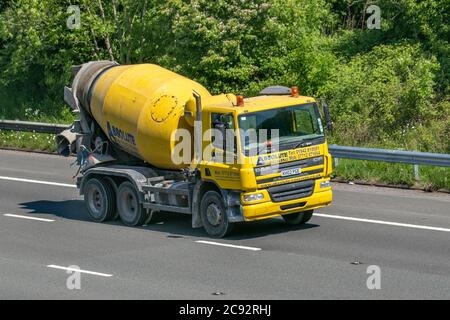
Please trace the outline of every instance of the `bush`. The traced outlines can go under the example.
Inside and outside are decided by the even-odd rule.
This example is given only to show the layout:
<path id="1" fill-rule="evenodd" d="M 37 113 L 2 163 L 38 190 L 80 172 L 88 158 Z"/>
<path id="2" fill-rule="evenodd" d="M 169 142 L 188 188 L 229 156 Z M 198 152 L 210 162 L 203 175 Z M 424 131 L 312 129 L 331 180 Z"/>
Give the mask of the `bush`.
<path id="1" fill-rule="evenodd" d="M 382 143 L 394 137 L 397 141 L 401 141 L 405 135 L 412 136 L 410 131 L 417 128 L 430 127 L 434 121 L 442 121 L 448 109 L 434 103 L 435 72 L 439 71 L 439 65 L 433 56 L 426 56 L 418 45 L 401 44 L 403 45 L 379 45 L 369 52 L 364 54 L 354 56 L 348 63 L 340 65 L 326 84 L 320 90 L 333 107 L 333 119 L 335 123 L 336 133 L 335 138 L 339 143 L 346 144 Z"/>

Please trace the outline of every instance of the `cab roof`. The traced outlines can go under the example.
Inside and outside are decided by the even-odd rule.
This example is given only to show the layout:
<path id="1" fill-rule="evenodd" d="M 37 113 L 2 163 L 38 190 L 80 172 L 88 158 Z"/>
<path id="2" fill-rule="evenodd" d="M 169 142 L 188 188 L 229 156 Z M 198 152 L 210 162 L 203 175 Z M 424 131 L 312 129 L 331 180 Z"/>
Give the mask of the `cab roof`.
<path id="1" fill-rule="evenodd" d="M 280 107 L 303 104 L 316 102 L 314 98 L 306 96 L 293 97 L 289 95 L 263 95 L 259 96 L 244 98 L 244 106 L 236 106 L 236 100 L 233 101 L 229 99 L 223 100 L 223 102 L 208 104 L 206 104 L 206 108 L 211 111 L 225 113 L 236 112 L 239 114 L 249 113 L 259 111 L 271 109 Z"/>

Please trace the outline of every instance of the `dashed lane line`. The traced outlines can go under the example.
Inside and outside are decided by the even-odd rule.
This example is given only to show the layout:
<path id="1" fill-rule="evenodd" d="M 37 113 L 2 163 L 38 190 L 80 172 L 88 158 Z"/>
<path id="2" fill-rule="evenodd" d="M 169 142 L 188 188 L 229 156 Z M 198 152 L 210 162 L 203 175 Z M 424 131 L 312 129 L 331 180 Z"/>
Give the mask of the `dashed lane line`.
<path id="1" fill-rule="evenodd" d="M 76 188 L 76 185 L 74 184 L 70 184 L 54 182 L 37 180 L 29 179 L 18 178 L 12 177 L 0 176 L 0 180 L 12 181 L 19 182 L 25 182 L 29 183 L 45 185 L 58 186 L 63 187 Z"/>

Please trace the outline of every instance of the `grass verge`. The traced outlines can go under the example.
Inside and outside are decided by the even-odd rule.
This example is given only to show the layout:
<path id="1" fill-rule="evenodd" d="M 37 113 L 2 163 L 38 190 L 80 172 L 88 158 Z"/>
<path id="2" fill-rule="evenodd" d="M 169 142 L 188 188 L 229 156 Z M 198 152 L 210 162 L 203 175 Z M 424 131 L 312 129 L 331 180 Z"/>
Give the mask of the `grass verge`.
<path id="1" fill-rule="evenodd" d="M 56 152 L 55 136 L 51 134 L 32 133 L 24 132 L 18 132 L 4 131 L 0 130 L 0 147 L 7 148 L 13 148 L 37 151 Z"/>

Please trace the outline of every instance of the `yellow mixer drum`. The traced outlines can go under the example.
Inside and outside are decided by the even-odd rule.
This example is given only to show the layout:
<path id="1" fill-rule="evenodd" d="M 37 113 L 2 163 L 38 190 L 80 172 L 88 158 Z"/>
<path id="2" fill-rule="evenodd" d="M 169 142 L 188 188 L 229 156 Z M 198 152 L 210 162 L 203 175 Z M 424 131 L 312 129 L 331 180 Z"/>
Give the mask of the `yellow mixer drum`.
<path id="1" fill-rule="evenodd" d="M 188 165 L 184 164 L 178 165 L 172 162 L 171 156 L 176 142 L 171 138 L 174 129 L 186 129 L 193 133 L 194 112 L 185 114 L 186 104 L 191 112 L 196 110 L 188 107 L 196 104 L 192 94 L 194 90 L 206 99 L 212 95 L 206 89 L 196 82 L 156 65 L 148 64 L 139 65 L 116 65 L 105 68 L 90 81 L 89 87 L 85 92 L 88 99 L 85 107 L 101 127 L 112 143 L 117 145 L 124 150 L 140 158 L 157 167 L 168 169 L 179 169 Z"/>

